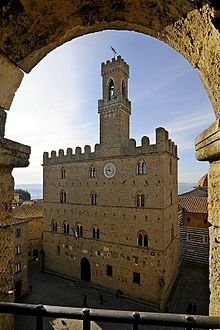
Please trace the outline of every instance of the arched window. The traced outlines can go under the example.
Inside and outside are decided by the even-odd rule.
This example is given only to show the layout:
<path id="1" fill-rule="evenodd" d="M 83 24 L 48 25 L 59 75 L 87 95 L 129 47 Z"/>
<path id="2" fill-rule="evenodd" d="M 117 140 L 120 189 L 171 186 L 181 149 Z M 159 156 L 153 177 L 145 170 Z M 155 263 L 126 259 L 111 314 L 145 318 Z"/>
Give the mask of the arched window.
<path id="1" fill-rule="evenodd" d="M 145 201 L 145 197 L 143 193 L 137 193 L 136 198 L 136 203 L 137 207 L 142 208 L 144 207 Z"/>
<path id="2" fill-rule="evenodd" d="M 65 179 L 66 177 L 66 171 L 62 166 L 61 171 L 61 179 Z"/>
<path id="3" fill-rule="evenodd" d="M 63 225 L 64 233 L 65 234 L 69 234 L 69 224 L 65 222 Z"/>
<path id="4" fill-rule="evenodd" d="M 138 246 L 142 246 L 142 243 L 143 237 L 141 233 L 138 235 Z"/>
<path id="5" fill-rule="evenodd" d="M 148 247 L 148 238 L 146 234 L 144 235 L 144 239 L 143 244 L 144 242 L 144 247 Z"/>
<path id="6" fill-rule="evenodd" d="M 111 79 L 109 83 L 109 100 L 111 100 L 113 98 L 115 91 L 114 83 L 112 79 Z"/>
<path id="7" fill-rule="evenodd" d="M 93 178 L 96 177 L 96 167 L 95 166 L 91 166 L 89 170 L 89 176 Z"/>
<path id="8" fill-rule="evenodd" d="M 137 175 L 142 175 L 146 174 L 146 165 L 145 161 L 141 160 L 139 162 L 138 160 L 137 167 Z"/>
<path id="9" fill-rule="evenodd" d="M 125 98 L 126 96 L 125 86 L 125 82 L 126 81 L 122 80 L 122 97 Z"/>
<path id="10" fill-rule="evenodd" d="M 95 239 L 99 239 L 100 237 L 100 232 L 98 227 L 93 227 L 93 238 Z"/>
<path id="11" fill-rule="evenodd" d="M 76 228 L 76 232 L 75 233 L 76 237 L 82 237 L 83 235 L 83 228 L 81 224 L 77 224 Z"/>
<path id="12" fill-rule="evenodd" d="M 94 192 L 92 192 L 91 195 L 91 205 L 96 205 L 97 203 L 97 194 Z"/>
<path id="13" fill-rule="evenodd" d="M 67 201 L 66 196 L 66 192 L 62 190 L 60 193 L 60 202 L 62 203 L 66 203 L 66 199 Z"/>
<path id="14" fill-rule="evenodd" d="M 148 237 L 146 233 L 142 232 L 143 233 L 139 233 L 138 236 L 137 243 L 139 247 L 147 248 L 148 246 Z"/>
<path id="15" fill-rule="evenodd" d="M 52 230 L 53 232 L 57 232 L 57 222 L 52 221 Z"/>

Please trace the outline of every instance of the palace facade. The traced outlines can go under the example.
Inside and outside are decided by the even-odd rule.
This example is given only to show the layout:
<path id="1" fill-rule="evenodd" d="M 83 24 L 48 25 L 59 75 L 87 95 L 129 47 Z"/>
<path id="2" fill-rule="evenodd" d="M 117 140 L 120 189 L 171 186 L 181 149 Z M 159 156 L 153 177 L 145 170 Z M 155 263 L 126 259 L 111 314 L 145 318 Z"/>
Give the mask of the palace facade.
<path id="1" fill-rule="evenodd" d="M 130 125 L 131 103 L 128 98 L 129 65 L 119 56 L 101 65 L 102 85 L 102 99 L 98 101 L 98 110 L 100 117 L 100 143 L 96 144 L 92 152 L 90 145 L 85 145 L 83 153 L 80 147 L 76 147 L 75 154 L 70 147 L 65 154 L 62 149 L 58 152 L 44 153 L 43 162 L 44 204 L 44 227 L 43 234 L 44 256 L 44 270 L 69 278 L 79 279 L 115 290 L 120 289 L 124 294 L 156 304 L 162 311 L 168 296 L 178 272 L 178 202 L 177 179 L 177 146 L 169 139 L 167 130 L 161 127 L 156 129 L 156 143 L 151 145 L 148 137 L 142 137 L 141 146 L 136 146 L 136 141 L 130 138 Z"/>

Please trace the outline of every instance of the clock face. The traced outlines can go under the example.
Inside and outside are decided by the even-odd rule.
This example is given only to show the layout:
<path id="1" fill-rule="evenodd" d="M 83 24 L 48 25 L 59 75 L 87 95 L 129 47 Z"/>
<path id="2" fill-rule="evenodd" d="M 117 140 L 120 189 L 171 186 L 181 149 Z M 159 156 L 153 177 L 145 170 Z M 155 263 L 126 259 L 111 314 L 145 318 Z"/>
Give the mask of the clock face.
<path id="1" fill-rule="evenodd" d="M 114 164 L 112 163 L 107 163 L 104 167 L 104 175 L 109 178 L 113 177 L 114 176 L 116 172 L 116 168 Z"/>

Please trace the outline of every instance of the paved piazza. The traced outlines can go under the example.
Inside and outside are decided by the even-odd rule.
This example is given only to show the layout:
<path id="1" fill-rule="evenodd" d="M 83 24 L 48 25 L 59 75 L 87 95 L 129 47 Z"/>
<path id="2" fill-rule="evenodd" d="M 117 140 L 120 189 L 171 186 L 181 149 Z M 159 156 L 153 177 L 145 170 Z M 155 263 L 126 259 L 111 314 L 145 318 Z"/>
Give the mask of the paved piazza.
<path id="1" fill-rule="evenodd" d="M 83 296 L 87 294 L 87 301 L 88 307 L 95 308 L 114 309 L 123 310 L 154 311 L 153 308 L 143 303 L 128 299 L 122 296 L 117 298 L 115 294 L 108 291 L 100 291 L 100 289 L 89 284 L 78 281 L 70 281 L 44 273 L 40 273 L 38 264 L 34 263 L 30 265 L 29 278 L 29 283 L 32 287 L 28 295 L 19 299 L 18 302 L 52 305 L 57 305 L 73 307 L 83 307 Z M 168 303 L 169 312 L 174 313 L 186 313 L 187 306 L 190 301 L 194 301 L 197 307 L 196 314 L 208 315 L 209 294 L 208 283 L 208 268 L 205 266 L 201 266 L 194 264 L 184 264 L 175 285 Z M 75 330 L 82 329 L 82 321 L 62 319 L 52 319 L 44 318 L 44 330 Z M 15 330 L 34 330 L 36 321 L 32 316 L 15 316 Z M 107 330 L 124 330 L 131 329 L 131 325 L 125 325 L 105 323 L 93 323 L 91 329 L 96 330 L 100 329 Z M 141 326 L 140 329 L 151 329 L 149 330 L 170 329 L 167 327 L 162 328 L 153 326 Z M 100 294 L 103 294 L 104 300 L 103 305 L 100 305 Z"/>

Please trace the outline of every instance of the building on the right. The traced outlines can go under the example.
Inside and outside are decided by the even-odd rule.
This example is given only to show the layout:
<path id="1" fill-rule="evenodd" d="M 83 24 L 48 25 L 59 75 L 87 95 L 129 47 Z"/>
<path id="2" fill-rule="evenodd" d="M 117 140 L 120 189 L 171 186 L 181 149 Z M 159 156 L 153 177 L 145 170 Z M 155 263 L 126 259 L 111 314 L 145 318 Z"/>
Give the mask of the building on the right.
<path id="1" fill-rule="evenodd" d="M 193 190 L 179 195 L 179 229 L 180 234 L 179 245 L 179 257 L 180 261 L 184 261 L 195 262 L 199 263 L 208 264 L 209 260 L 209 231 L 208 229 L 210 225 L 208 221 L 208 205 L 207 201 L 208 197 L 208 176 L 206 173 L 199 181 Z"/>

